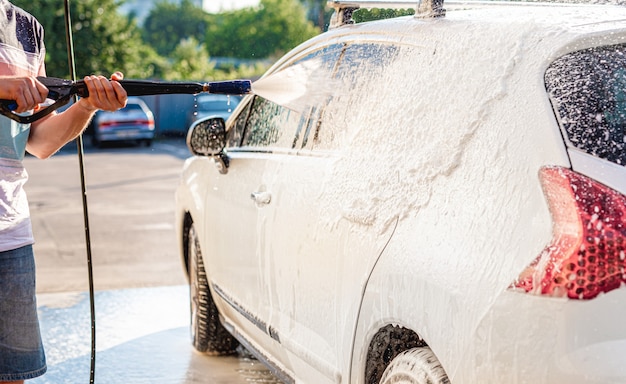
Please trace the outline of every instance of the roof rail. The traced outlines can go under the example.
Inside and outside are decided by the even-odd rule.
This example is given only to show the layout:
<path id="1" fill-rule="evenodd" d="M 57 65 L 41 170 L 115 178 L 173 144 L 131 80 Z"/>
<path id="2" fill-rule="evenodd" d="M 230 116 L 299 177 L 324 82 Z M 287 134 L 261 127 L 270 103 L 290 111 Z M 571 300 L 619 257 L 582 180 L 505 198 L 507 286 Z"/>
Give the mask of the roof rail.
<path id="1" fill-rule="evenodd" d="M 398 9 L 415 8 L 415 17 L 420 18 L 428 18 L 441 17 L 445 16 L 445 9 L 443 9 L 443 0 L 392 0 L 388 1 L 382 0 L 329 0 L 328 5 L 335 9 L 329 27 L 330 29 L 349 24 L 353 24 L 352 13 L 359 8 L 375 8 Z"/>

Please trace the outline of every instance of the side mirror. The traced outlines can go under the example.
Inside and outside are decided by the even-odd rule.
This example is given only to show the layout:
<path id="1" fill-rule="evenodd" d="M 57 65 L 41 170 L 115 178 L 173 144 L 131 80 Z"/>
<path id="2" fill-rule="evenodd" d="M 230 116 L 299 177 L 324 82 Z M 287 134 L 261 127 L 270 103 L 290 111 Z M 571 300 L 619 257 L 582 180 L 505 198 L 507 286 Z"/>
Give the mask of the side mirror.
<path id="1" fill-rule="evenodd" d="M 217 156 L 221 155 L 226 145 L 226 132 L 224 120 L 220 118 L 210 118 L 206 119 L 202 119 L 192 124 L 188 132 L 186 142 L 189 149 L 193 155 L 200 156 Z"/>

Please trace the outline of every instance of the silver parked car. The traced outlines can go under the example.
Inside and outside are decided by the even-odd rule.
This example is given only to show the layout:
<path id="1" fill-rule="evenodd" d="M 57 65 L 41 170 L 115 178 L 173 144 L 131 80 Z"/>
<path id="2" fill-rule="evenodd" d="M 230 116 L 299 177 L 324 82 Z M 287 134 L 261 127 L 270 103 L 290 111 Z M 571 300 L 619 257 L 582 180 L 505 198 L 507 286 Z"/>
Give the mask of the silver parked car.
<path id="1" fill-rule="evenodd" d="M 126 141 L 145 144 L 146 146 L 150 146 L 155 135 L 155 124 L 153 112 L 149 108 L 144 101 L 137 97 L 129 97 L 127 103 L 126 107 L 116 111 L 98 111 L 91 122 L 92 134 L 92 142 L 94 146 L 101 146 L 104 142 L 122 141 Z"/>
<path id="2" fill-rule="evenodd" d="M 268 81 L 290 70 L 294 84 L 306 85 L 297 109 L 276 102 L 276 95 L 262 93 L 244 98 L 228 121 L 208 118 L 192 125 L 187 141 L 194 156 L 186 160 L 176 198 L 176 226 L 180 252 L 190 281 L 193 343 L 200 352 L 229 353 L 239 342 L 267 364 L 285 383 L 536 384 L 626 384 L 626 117 L 626 6 L 467 1 L 462 3 L 418 2 L 416 15 L 356 24 L 349 17 L 358 6 L 380 6 L 383 1 L 332 1 L 336 11 L 331 30 L 300 45 L 277 62 L 263 78 Z M 384 2 L 388 6 L 408 7 L 408 2 Z"/>

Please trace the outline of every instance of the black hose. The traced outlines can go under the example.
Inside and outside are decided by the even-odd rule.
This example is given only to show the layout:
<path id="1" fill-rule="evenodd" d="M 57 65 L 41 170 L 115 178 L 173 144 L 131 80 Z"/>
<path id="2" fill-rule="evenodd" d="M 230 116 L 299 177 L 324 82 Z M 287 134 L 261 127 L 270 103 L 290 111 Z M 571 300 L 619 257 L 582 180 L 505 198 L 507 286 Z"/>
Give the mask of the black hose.
<path id="1" fill-rule="evenodd" d="M 96 345 L 95 298 L 94 291 L 92 258 L 88 209 L 85 176 L 83 137 L 81 133 L 76 139 L 80 173 L 83 212 L 85 232 L 87 260 L 89 291 L 91 322 L 91 352 L 90 379 L 89 383 L 93 384 L 95 379 Z M 66 38 L 68 50 L 68 62 L 72 81 L 76 81 L 76 73 L 74 57 L 74 50 L 71 25 L 71 20 L 69 0 L 64 0 L 65 6 L 65 16 Z M 72 95 L 73 101 L 77 102 L 77 95 Z"/>

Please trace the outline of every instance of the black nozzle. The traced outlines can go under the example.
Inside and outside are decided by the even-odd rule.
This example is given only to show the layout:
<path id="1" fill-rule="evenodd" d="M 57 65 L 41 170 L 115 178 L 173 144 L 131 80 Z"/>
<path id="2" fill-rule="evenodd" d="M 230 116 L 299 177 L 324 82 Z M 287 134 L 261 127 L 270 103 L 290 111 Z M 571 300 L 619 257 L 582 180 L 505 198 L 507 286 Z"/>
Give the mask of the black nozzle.
<path id="1" fill-rule="evenodd" d="M 213 82 L 207 83 L 209 93 L 219 94 L 240 95 L 247 94 L 251 93 L 251 80 L 234 80 L 232 81 L 223 81 Z"/>

